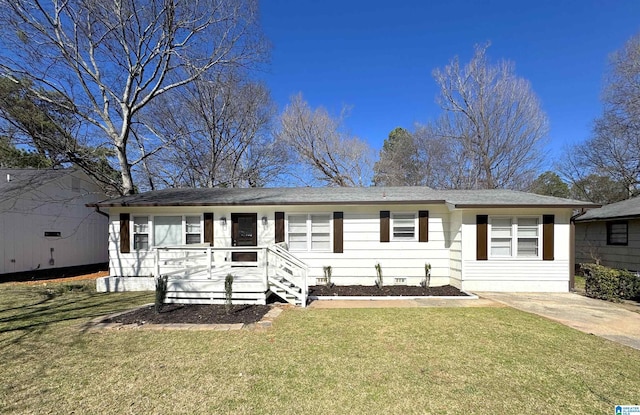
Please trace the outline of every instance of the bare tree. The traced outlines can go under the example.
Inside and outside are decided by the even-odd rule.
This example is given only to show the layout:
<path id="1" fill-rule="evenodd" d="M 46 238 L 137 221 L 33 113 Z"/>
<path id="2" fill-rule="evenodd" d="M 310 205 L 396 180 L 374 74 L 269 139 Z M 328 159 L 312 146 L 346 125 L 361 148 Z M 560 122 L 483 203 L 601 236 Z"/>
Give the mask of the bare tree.
<path id="1" fill-rule="evenodd" d="M 202 78 L 179 90 L 166 95 L 155 102 L 145 121 L 154 126 L 156 135 L 160 136 L 167 144 L 151 164 L 153 172 L 148 173 L 166 186 L 215 187 L 263 186 L 283 168 L 282 150 L 277 149 L 271 133 L 271 123 L 275 113 L 275 106 L 266 87 L 259 83 L 248 81 L 236 72 L 220 74 L 212 79 Z"/>
<path id="2" fill-rule="evenodd" d="M 595 121 L 593 135 L 582 145 L 565 149 L 565 161 L 560 168 L 565 176 L 575 184 L 593 182 L 593 178 L 603 176 L 612 182 L 621 184 L 628 198 L 640 193 L 640 33 L 629 40 L 622 49 L 611 56 L 608 76 L 603 95 L 604 110 L 602 116 Z"/>
<path id="3" fill-rule="evenodd" d="M 132 166 L 155 152 L 155 148 L 148 149 L 142 154 L 138 151 L 141 145 L 149 145 L 148 139 L 139 141 L 138 146 L 131 146 L 130 140 L 137 118 L 148 104 L 162 94 L 190 83 L 211 70 L 249 64 L 261 58 L 265 48 L 258 25 L 257 2 L 253 0 L 110 0 L 0 0 L 1 47 L 2 61 L 0 67 L 6 75 L 18 79 L 30 79 L 35 85 L 64 97 L 70 111 L 74 111 L 95 129 L 90 133 L 104 137 L 100 144 L 110 146 L 115 152 L 122 177 L 122 194 L 134 193 Z M 139 130 L 141 140 L 145 131 Z"/>
<path id="4" fill-rule="evenodd" d="M 456 188 L 503 188 L 524 189 L 534 179 L 543 156 L 542 145 L 548 131 L 548 123 L 539 101 L 527 80 L 515 76 L 513 64 L 503 60 L 495 65 L 490 64 L 486 55 L 487 46 L 478 46 L 470 62 L 462 67 L 456 57 L 444 68 L 434 70 L 433 75 L 440 89 L 440 94 L 437 100 L 444 112 L 438 120 L 424 128 L 421 137 L 426 141 L 419 145 L 428 152 L 424 157 L 439 157 L 434 162 L 444 168 L 448 175 L 438 180 L 437 187 Z M 441 154 L 443 150 L 447 150 L 445 157 Z M 434 182 L 428 178 L 428 183 Z"/>
<path id="5" fill-rule="evenodd" d="M 440 189 L 471 189 L 476 182 L 469 168 L 471 164 L 466 161 L 468 157 L 464 147 L 460 145 L 454 145 L 453 140 L 443 138 L 442 132 L 448 125 L 437 126 L 434 122 L 424 125 L 418 126 L 413 134 L 417 155 L 417 162 L 421 179 L 421 184 Z"/>
<path id="6" fill-rule="evenodd" d="M 367 185 L 371 182 L 372 174 L 371 168 L 373 151 L 366 142 L 345 132 L 342 125 L 342 117 L 333 117 L 322 107 L 313 110 L 303 98 L 301 93 L 293 97 L 281 116 L 281 123 L 278 139 L 290 149 L 292 160 L 295 165 L 302 167 L 302 172 L 295 168 L 291 169 L 300 181 L 306 184 L 322 183 L 331 186 L 341 186 L 346 187 Z M 311 178 L 307 175 L 311 171 Z"/>

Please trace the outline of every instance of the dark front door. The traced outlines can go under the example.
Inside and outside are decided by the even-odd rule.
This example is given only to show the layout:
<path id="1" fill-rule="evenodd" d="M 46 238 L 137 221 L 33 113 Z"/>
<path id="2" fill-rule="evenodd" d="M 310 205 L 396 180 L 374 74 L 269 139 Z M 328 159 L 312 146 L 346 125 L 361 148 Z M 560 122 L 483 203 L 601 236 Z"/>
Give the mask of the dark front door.
<path id="1" fill-rule="evenodd" d="M 231 213 L 232 229 L 232 245 L 235 247 L 246 247 L 257 246 L 257 213 Z M 257 261 L 257 252 L 232 252 L 232 261 L 238 261 L 242 262 L 249 261 Z"/>

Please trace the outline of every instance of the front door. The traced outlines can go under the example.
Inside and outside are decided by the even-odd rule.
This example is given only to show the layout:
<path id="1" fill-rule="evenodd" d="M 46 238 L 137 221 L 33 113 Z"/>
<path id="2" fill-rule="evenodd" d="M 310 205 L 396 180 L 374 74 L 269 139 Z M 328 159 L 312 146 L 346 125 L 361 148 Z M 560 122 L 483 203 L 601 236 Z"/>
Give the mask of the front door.
<path id="1" fill-rule="evenodd" d="M 257 246 L 257 213 L 231 213 L 232 229 L 232 246 L 237 247 L 244 247 Z M 257 252 L 232 252 L 232 261 L 248 262 L 249 261 L 257 261 Z"/>

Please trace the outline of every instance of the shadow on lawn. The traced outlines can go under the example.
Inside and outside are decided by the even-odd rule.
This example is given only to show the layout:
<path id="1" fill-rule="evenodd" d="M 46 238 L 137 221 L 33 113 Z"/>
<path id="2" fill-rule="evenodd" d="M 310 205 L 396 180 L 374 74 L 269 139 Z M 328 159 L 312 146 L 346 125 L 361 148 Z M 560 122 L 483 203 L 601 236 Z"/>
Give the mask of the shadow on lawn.
<path id="1" fill-rule="evenodd" d="M 130 308 L 142 302 L 146 298 L 150 298 L 148 293 L 131 294 L 124 296 L 116 294 L 103 293 L 87 290 L 87 286 L 81 285 L 63 285 L 48 289 L 32 288 L 21 293 L 39 297 L 36 301 L 27 299 L 25 304 L 6 308 L 0 308 L 0 335 L 10 333 L 16 334 L 8 339 L 0 340 L 0 344 L 5 343 L 19 343 L 28 336 L 39 334 L 52 325 L 58 323 L 83 319 L 93 318 Z M 12 290 L 8 290 L 1 295 L 10 295 Z"/>

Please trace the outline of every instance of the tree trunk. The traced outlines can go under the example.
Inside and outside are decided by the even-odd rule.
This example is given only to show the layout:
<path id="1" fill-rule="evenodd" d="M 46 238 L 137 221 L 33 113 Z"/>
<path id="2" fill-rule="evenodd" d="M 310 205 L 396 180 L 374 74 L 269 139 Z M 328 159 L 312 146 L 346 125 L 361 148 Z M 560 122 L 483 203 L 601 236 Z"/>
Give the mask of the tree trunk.
<path id="1" fill-rule="evenodd" d="M 121 190 L 122 195 L 131 195 L 135 193 L 131 171 L 131 166 L 129 165 L 128 158 L 126 152 L 126 145 L 119 140 L 116 140 L 115 148 L 117 157 L 119 163 L 121 176 L 122 180 L 122 185 Z"/>

